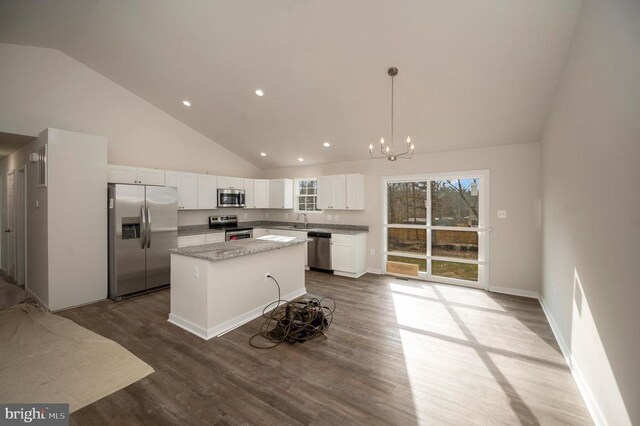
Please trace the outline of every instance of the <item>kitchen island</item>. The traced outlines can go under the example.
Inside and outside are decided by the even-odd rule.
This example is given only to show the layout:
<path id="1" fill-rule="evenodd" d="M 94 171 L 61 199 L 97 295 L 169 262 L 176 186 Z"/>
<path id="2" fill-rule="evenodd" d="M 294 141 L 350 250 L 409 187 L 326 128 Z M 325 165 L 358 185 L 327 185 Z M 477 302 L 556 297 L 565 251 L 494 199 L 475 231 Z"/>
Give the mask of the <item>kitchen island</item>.
<path id="1" fill-rule="evenodd" d="M 265 276 L 269 274 L 279 281 L 282 300 L 291 300 L 306 294 L 305 273 L 306 239 L 292 237 L 266 236 L 260 238 L 231 241 L 180 248 L 171 250 L 171 284 L 170 293 L 171 303 L 168 321 L 204 339 L 208 339 L 225 333 L 259 316 L 266 305 L 276 300 L 278 295 L 276 284 Z"/>

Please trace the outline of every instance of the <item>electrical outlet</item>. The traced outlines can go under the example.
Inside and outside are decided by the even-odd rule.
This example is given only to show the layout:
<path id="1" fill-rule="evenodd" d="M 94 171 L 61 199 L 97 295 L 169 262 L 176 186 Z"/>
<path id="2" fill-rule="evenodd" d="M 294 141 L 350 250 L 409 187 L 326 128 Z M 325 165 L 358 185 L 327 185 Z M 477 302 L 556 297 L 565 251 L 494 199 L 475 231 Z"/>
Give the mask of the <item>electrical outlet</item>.
<path id="1" fill-rule="evenodd" d="M 338 215 L 334 215 L 334 220 L 337 221 L 339 220 L 339 216 Z"/>
<path id="2" fill-rule="evenodd" d="M 507 211 L 505 210 L 498 210 L 497 213 L 497 218 L 499 219 L 503 219 L 507 218 Z"/>
<path id="3" fill-rule="evenodd" d="M 244 219 L 247 219 L 248 218 L 248 214 L 246 213 L 244 213 L 243 216 Z"/>
<path id="4" fill-rule="evenodd" d="M 375 255 L 375 249 L 370 249 L 370 255 L 373 256 Z"/>
<path id="5" fill-rule="evenodd" d="M 193 278 L 199 278 L 200 274 L 199 273 L 199 268 L 198 266 L 194 266 L 193 269 Z"/>
<path id="6" fill-rule="evenodd" d="M 327 215 L 327 220 L 330 221 L 332 220 L 332 215 Z"/>
<path id="7" fill-rule="evenodd" d="M 285 219 L 288 219 L 289 218 L 289 214 L 287 213 L 284 214 Z"/>
<path id="8" fill-rule="evenodd" d="M 269 214 L 267 211 L 265 214 L 265 218 L 269 218 Z"/>
<path id="9" fill-rule="evenodd" d="M 264 279 L 265 283 L 269 281 L 269 277 L 270 273 L 266 272 L 268 273 L 265 273 Z"/>

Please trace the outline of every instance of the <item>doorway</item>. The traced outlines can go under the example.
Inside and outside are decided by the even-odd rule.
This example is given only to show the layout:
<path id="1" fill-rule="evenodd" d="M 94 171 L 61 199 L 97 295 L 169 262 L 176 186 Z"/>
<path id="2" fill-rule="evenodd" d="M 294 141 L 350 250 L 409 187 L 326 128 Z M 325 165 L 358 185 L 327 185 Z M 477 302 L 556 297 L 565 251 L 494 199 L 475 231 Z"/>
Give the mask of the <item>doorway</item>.
<path id="1" fill-rule="evenodd" d="M 488 289 L 488 249 L 487 206 L 489 184 L 488 171 L 454 173 L 383 178 L 383 269 L 385 273 L 437 282 Z"/>

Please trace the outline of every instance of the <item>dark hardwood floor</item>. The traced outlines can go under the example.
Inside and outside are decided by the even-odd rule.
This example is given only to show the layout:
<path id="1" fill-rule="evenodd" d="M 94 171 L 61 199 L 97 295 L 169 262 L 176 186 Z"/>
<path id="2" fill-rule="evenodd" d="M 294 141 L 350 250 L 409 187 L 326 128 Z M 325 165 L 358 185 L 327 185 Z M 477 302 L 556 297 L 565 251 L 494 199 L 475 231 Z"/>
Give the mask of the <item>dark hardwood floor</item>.
<path id="1" fill-rule="evenodd" d="M 165 321 L 169 312 L 169 289 L 117 303 L 106 301 L 58 313 L 106 337 L 116 341 L 156 369 L 153 374 L 72 414 L 70 423 L 84 425 L 109 424 L 217 424 L 221 425 L 244 424 L 398 424 L 591 424 L 591 420 L 542 311 L 537 301 L 451 286 L 403 280 L 369 274 L 357 280 L 308 271 L 307 290 L 314 295 L 332 296 L 338 304 L 328 338 L 293 345 L 286 344 L 264 351 L 250 347 L 247 339 L 259 330 L 260 320 L 255 320 L 219 338 L 205 341 Z"/>

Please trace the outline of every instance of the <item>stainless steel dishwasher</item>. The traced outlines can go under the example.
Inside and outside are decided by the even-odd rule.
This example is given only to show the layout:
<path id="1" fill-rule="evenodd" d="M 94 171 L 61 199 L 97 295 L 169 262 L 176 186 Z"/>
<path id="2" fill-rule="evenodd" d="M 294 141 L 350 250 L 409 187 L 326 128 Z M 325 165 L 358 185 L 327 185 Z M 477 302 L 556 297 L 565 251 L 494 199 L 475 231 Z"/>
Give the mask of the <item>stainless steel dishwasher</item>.
<path id="1" fill-rule="evenodd" d="M 318 270 L 332 273 L 331 246 L 331 233 L 312 231 L 308 233 L 308 237 L 311 241 L 308 242 L 308 265 L 310 269 Z"/>

